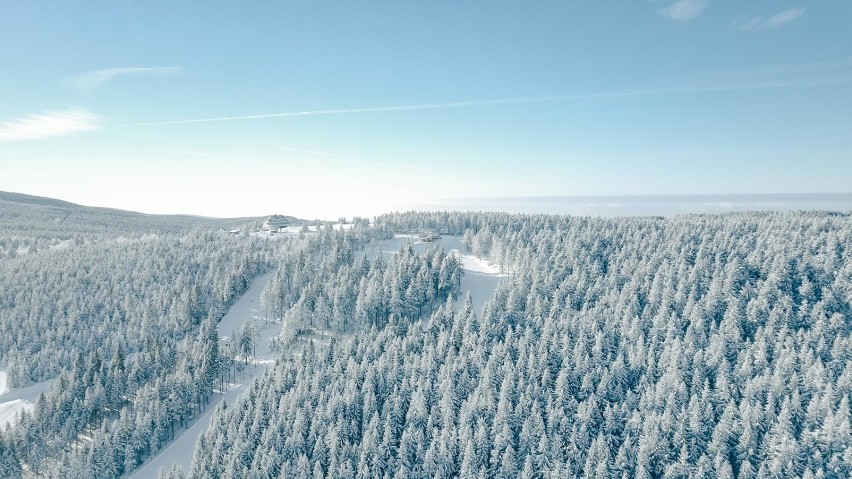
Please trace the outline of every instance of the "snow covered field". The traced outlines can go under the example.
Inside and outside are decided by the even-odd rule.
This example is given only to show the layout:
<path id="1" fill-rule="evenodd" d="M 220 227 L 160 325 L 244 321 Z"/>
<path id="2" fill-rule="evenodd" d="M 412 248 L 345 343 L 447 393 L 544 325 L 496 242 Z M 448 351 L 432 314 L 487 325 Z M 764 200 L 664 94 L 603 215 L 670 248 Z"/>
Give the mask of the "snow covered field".
<path id="1" fill-rule="evenodd" d="M 236 383 L 230 384 L 227 390 L 214 393 L 209 406 L 200 417 L 193 422 L 189 428 L 177 432 L 174 440 L 157 454 L 125 477 L 131 478 L 156 478 L 161 468 L 170 468 L 174 462 L 179 464 L 185 471 L 189 470 L 197 439 L 207 428 L 217 405 L 223 401 L 231 403 L 240 395 L 247 385 L 269 365 L 274 362 L 270 346 L 271 338 L 280 334 L 281 323 L 270 323 L 269 326 L 259 331 L 260 337 L 257 346 L 257 366 L 250 365 L 241 373 L 237 374 Z M 261 303 L 261 294 L 272 275 L 271 271 L 255 279 L 251 287 L 231 308 L 217 326 L 221 347 L 225 347 L 234 332 L 239 332 L 242 325 L 252 320 L 262 329 L 264 319 Z"/>
<path id="2" fill-rule="evenodd" d="M 291 225 L 279 229 L 277 232 L 259 231 L 253 231 L 249 233 L 252 236 L 275 239 L 276 238 L 280 239 L 282 238 L 296 236 L 303 232 L 310 234 L 318 232 L 318 227 L 314 225 L 307 226 L 307 230 L 301 225 Z M 350 230 L 354 225 L 350 223 L 337 223 L 332 225 L 335 230 Z"/>

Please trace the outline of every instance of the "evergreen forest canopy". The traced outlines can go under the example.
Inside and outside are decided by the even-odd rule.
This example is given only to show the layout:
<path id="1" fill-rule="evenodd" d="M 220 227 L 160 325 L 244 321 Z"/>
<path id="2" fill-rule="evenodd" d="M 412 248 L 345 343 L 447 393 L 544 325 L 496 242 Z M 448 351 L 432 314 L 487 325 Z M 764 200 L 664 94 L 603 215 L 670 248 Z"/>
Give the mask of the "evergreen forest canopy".
<path id="1" fill-rule="evenodd" d="M 24 254 L 0 254 L 0 360 L 17 386 L 56 377 L 53 385 L 0 441 L 0 477 L 112 478 L 133 470 L 161 449 L 208 406 L 211 396 L 248 350 L 221 348 L 214 325 L 261 272 L 274 271 L 264 293 L 265 306 L 284 327 L 276 342 L 278 360 L 234 402 L 217 407 L 210 428 L 199 438 L 190 470 L 163 470 L 164 478 L 415 477 L 852 477 L 851 393 L 852 389 L 852 216 L 816 212 L 739 214 L 609 219 L 491 213 L 406 213 L 357 221 L 349 231 L 327 229 L 275 241 L 192 228 L 123 231 L 109 221 L 87 230 L 83 219 L 69 238 L 3 213 L 4 224 L 21 223 L 0 233 L 0 245 L 33 246 Z M 424 228 L 461 236 L 470 252 L 509 273 L 481 312 L 459 293 L 464 271 L 457 255 L 436 245 L 419 252 L 404 244 L 395 254 L 372 257 L 362 252 L 369 242 Z"/>
<path id="2" fill-rule="evenodd" d="M 850 435 L 852 263 L 852 222 L 848 215 L 813 213 L 688 216 L 673 218 L 598 219 L 494 214 L 407 214 L 378 217 L 375 228 L 389 232 L 441 225 L 465 237 L 473 251 L 503 265 L 512 274 L 480 315 L 467 300 L 449 301 L 430 316 L 403 328 L 362 328 L 321 348 L 309 347 L 299 355 L 284 354 L 278 364 L 234 404 L 221 407 L 197 447 L 189 477 L 414 477 L 433 478 L 450 477 L 851 477 L 852 439 Z M 172 470 L 163 477 L 182 477 L 183 471 Z"/>
<path id="3" fill-rule="evenodd" d="M 0 442 L 0 477 L 15 477 L 25 473 L 44 475 L 51 472 L 42 465 L 56 466 L 64 455 L 78 453 L 99 428 L 106 432 L 117 430 L 117 418 L 134 409 L 142 420 L 146 407 L 161 430 L 166 423 L 181 422 L 204 406 L 212 384 L 199 378 L 210 373 L 201 353 L 218 336 L 202 337 L 258 274 L 274 266 L 275 250 L 286 244 L 222 233 L 221 228 L 247 221 L 149 215 L 81 206 L 50 199 L 3 193 L 0 200 L 0 362 L 11 386 L 23 387 L 55 377 L 52 386 L 39 398 L 32 413 L 23 411 L 16 427 L 3 433 Z M 157 431 L 151 445 L 134 453 L 137 462 L 166 442 L 169 432 Z M 174 395 L 176 390 L 183 398 L 171 401 L 167 407 L 147 400 L 150 396 Z M 136 434 L 148 434 L 150 430 L 135 427 Z"/>

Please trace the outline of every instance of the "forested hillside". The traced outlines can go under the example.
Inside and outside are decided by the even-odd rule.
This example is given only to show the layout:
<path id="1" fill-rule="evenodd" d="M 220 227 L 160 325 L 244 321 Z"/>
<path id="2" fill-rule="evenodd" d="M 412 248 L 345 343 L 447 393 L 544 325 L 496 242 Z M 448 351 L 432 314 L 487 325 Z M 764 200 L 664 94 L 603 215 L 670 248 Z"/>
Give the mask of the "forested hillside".
<path id="1" fill-rule="evenodd" d="M 275 269 L 263 295 L 268 318 L 285 323 L 277 344 L 280 359 L 235 402 L 218 407 L 209 430 L 200 437 L 190 471 L 163 471 L 162 477 L 426 477 L 849 477 L 852 473 L 850 422 L 852 385 L 852 217 L 831 213 L 751 214 L 614 219 L 472 213 L 410 213 L 385 215 L 346 230 L 328 228 L 275 241 L 208 230 L 151 233 L 87 230 L 61 246 L 47 234 L 34 249 L 0 258 L 0 361 L 16 386 L 56 377 L 53 385 L 0 441 L 0 477 L 113 478 L 132 470 L 163 447 L 205 409 L 215 388 L 224 386 L 239 360 L 249 358 L 255 335 L 246 329 L 224 350 L 214 324 L 260 272 Z M 463 272 L 459 253 L 428 244 L 408 245 L 372 257 L 365 245 L 390 239 L 394 233 L 426 229 L 460 235 L 469 251 L 508 273 L 481 313 L 458 291 Z"/>
<path id="2" fill-rule="evenodd" d="M 259 218 L 244 218 L 222 219 L 183 215 L 153 215 L 107 208 L 89 207 L 54 199 L 0 191 L 0 257 L 23 254 L 61 245 L 102 240 L 106 237 L 117 237 L 147 234 L 180 233 L 193 228 L 214 229 L 226 229 L 241 228 L 260 223 Z"/>
<path id="3" fill-rule="evenodd" d="M 36 253 L 0 262 L 0 325 L 6 333 L 0 339 L 0 362 L 7 364 L 11 384 L 22 385 L 54 376 L 62 366 L 72 364 L 76 355 L 96 351 L 108 358 L 121 346 L 127 352 L 139 351 L 152 338 L 180 338 L 211 314 L 220 314 L 231 299 L 246 288 L 251 278 L 271 262 L 271 253 L 261 240 L 244 239 L 211 232 L 197 232 L 182 236 L 144 237 L 124 240 L 113 240 Z"/>
<path id="4" fill-rule="evenodd" d="M 197 229 L 194 221 L 181 226 L 177 217 L 162 217 L 80 207 L 55 200 L 28 197 L 26 201 L 0 205 L 2 228 L 0 238 L 0 284 L 0 365 L 12 386 L 21 387 L 48 379 L 55 379 L 30 411 L 22 410 L 14 428 L 0 433 L 0 477 L 47 476 L 61 469 L 75 471 L 77 477 L 95 477 L 94 470 L 105 470 L 104 477 L 114 477 L 131 469 L 167 442 L 175 430 L 203 409 L 220 371 L 219 336 L 210 331 L 232 302 L 246 290 L 254 277 L 274 266 L 278 248 L 287 248 L 288 241 L 273 241 L 242 235 L 230 235 L 216 229 Z M 41 220 L 58 212 L 67 216 L 48 225 Z M 101 455 L 121 454 L 121 461 L 106 461 Z M 112 441 L 129 442 L 127 454 Z"/>
<path id="5" fill-rule="evenodd" d="M 279 363 L 234 404 L 223 406 L 198 444 L 189 477 L 366 477 L 722 477 L 852 477 L 852 437 L 850 433 L 850 394 L 852 390 L 852 260 L 852 219 L 848 215 L 813 213 L 688 216 L 672 218 L 601 219 L 493 214 L 407 214 L 378 217 L 374 228 L 381 233 L 427 226 L 464 234 L 470 248 L 511 273 L 480 316 L 467 300 L 449 300 L 429 317 L 392 328 L 368 323 L 338 336 L 330 344 L 312 343 L 295 353 L 285 350 Z M 173 470 L 163 477 L 181 477 L 184 472 Z"/>

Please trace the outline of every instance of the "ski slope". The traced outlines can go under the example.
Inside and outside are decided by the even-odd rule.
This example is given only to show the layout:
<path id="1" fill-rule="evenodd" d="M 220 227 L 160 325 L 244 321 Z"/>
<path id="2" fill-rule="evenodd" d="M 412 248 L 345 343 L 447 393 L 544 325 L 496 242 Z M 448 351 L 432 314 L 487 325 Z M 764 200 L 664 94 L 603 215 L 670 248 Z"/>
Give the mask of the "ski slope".
<path id="1" fill-rule="evenodd" d="M 186 429 L 179 431 L 171 443 L 132 472 L 125 476 L 129 479 L 156 478 L 161 468 L 170 468 L 174 464 L 180 465 L 185 471 L 189 470 L 198 437 L 207 429 L 217 405 L 223 401 L 233 402 L 253 379 L 262 373 L 267 366 L 274 363 L 275 354 L 271 350 L 272 339 L 280 334 L 283 324 L 270 322 L 264 329 L 264 314 L 261 304 L 261 296 L 273 273 L 270 272 L 258 277 L 247 292 L 234 304 L 217 326 L 223 349 L 244 324 L 253 321 L 260 328 L 255 357 L 249 359 L 250 364 L 225 391 L 215 392 L 206 411 Z M 458 254 L 465 272 L 461 285 L 461 298 L 470 292 L 476 309 L 480 312 L 487 301 L 492 298 L 498 283 L 508 275 L 499 272 L 499 268 L 480 258 L 464 253 L 467 249 L 459 237 L 447 236 L 433 242 L 424 242 L 406 235 L 399 235 L 393 239 L 369 243 L 363 252 L 372 257 L 378 254 L 394 255 L 402 244 L 411 243 L 415 250 L 421 252 L 436 244 L 442 245 L 447 252 Z"/>
<path id="2" fill-rule="evenodd" d="M 5 429 L 7 425 L 14 426 L 16 422 L 18 414 L 21 410 L 31 410 L 34 406 L 40 393 L 49 388 L 54 380 L 49 380 L 34 384 L 26 387 L 10 389 L 8 386 L 8 377 L 6 372 L 0 370 L 0 430 Z"/>
<path id="3" fill-rule="evenodd" d="M 458 236 L 443 236 L 439 239 L 431 242 L 421 242 L 417 235 L 396 235 L 393 239 L 374 241 L 368 244 L 363 251 L 371 258 L 379 254 L 386 255 L 392 255 L 397 253 L 401 245 L 410 244 L 416 252 L 422 252 L 435 245 L 441 245 L 447 253 L 458 255 L 465 273 L 460 286 L 460 298 L 464 298 L 468 292 L 472 295 L 474 308 L 481 313 L 486 302 L 492 298 L 499 282 L 509 275 L 500 272 L 497 266 L 491 265 L 488 261 L 467 253 L 467 247 Z"/>
<path id="4" fill-rule="evenodd" d="M 223 400 L 232 403 L 255 377 L 262 373 L 265 368 L 274 361 L 270 346 L 271 338 L 278 335 L 282 326 L 280 323 L 270 323 L 269 326 L 260 330 L 256 351 L 258 357 L 249 359 L 250 365 L 241 373 L 237 374 L 236 382 L 229 385 L 228 390 L 214 392 L 208 407 L 189 427 L 176 433 L 175 439 L 139 467 L 124 477 L 136 479 L 156 478 L 162 468 L 168 469 L 175 463 L 181 466 L 185 472 L 189 470 L 198 437 L 208 428 L 215 409 Z M 269 272 L 256 278 L 249 289 L 230 309 L 217 326 L 221 347 L 225 347 L 234 332 L 239 332 L 242 325 L 253 320 L 262 328 L 264 319 L 261 303 L 261 295 L 273 273 Z"/>

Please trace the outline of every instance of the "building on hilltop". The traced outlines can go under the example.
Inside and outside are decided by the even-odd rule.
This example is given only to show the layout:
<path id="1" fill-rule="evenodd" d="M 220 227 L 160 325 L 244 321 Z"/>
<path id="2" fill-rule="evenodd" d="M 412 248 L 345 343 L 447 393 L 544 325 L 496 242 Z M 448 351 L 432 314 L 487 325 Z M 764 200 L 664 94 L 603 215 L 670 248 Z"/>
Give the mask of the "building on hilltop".
<path id="1" fill-rule="evenodd" d="M 419 234 L 420 241 L 423 242 L 431 242 L 440 239 L 441 237 L 440 235 L 435 233 L 436 232 L 428 231 L 424 231 Z"/>
<path id="2" fill-rule="evenodd" d="M 285 216 L 275 214 L 268 217 L 263 223 L 262 227 L 263 231 L 276 232 L 282 228 L 289 226 L 289 221 Z"/>

